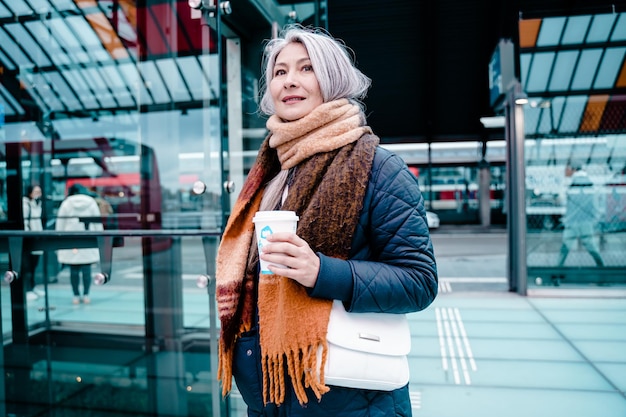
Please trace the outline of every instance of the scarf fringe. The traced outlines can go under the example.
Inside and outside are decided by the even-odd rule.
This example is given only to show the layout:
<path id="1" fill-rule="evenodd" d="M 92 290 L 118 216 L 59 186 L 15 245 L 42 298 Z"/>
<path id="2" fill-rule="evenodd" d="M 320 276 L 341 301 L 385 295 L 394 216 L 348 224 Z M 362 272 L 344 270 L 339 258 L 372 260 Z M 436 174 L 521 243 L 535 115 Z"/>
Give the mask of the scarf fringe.
<path id="1" fill-rule="evenodd" d="M 219 346 L 217 379 L 222 381 L 222 396 L 226 397 L 232 388 L 232 369 L 233 349 L 225 349 L 224 339 L 220 337 Z"/>
<path id="2" fill-rule="evenodd" d="M 322 339 L 318 343 L 319 348 L 312 347 L 291 349 L 283 354 L 266 355 L 262 356 L 263 386 L 263 395 L 265 403 L 283 404 L 285 397 L 285 365 L 287 369 L 287 373 L 291 380 L 291 385 L 300 404 L 304 405 L 309 401 L 306 392 L 307 387 L 312 390 L 318 401 L 321 400 L 322 395 L 326 393 L 331 389 L 324 382 L 324 369 L 326 361 L 328 348 L 326 340 Z M 321 355 L 321 361 L 318 361 L 317 355 Z"/>

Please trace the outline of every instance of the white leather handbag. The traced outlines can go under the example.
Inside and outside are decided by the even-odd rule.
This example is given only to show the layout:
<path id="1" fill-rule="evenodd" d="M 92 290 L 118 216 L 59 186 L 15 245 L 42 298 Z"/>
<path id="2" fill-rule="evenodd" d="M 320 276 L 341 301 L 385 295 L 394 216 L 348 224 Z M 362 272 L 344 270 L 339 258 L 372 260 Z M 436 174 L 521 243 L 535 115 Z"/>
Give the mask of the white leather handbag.
<path id="1" fill-rule="evenodd" d="M 337 386 L 373 390 L 391 391 L 405 386 L 409 380 L 409 368 L 407 356 L 411 347 L 411 337 L 407 317 L 403 314 L 373 313 L 347 313 L 341 301 L 334 300 L 330 316 L 327 339 L 329 349 L 325 369 L 325 384 Z"/>

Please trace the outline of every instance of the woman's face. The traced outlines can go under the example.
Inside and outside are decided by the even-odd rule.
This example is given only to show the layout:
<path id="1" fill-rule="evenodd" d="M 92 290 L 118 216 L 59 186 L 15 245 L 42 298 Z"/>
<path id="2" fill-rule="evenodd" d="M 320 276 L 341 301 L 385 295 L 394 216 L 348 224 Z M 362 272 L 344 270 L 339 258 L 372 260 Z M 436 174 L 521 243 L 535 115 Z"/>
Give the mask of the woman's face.
<path id="1" fill-rule="evenodd" d="M 276 115 L 286 121 L 293 121 L 304 117 L 323 102 L 322 94 L 309 57 L 306 48 L 301 43 L 291 43 L 284 47 L 277 57 L 269 87 L 270 93 L 273 100 Z"/>
<path id="2" fill-rule="evenodd" d="M 30 194 L 31 199 L 37 199 L 41 197 L 42 195 L 42 191 L 40 187 L 38 186 L 36 186 L 32 188 L 31 195 Z"/>

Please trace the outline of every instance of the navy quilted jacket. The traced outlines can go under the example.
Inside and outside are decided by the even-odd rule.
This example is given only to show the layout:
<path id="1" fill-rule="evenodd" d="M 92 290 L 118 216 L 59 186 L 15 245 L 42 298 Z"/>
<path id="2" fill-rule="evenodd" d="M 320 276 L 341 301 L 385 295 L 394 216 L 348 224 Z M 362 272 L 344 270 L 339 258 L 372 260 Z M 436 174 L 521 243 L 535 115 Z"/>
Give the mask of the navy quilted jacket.
<path id="1" fill-rule="evenodd" d="M 438 284 L 435 259 L 426 221 L 422 195 L 419 191 L 416 180 L 399 157 L 382 148 L 377 148 L 363 209 L 353 240 L 352 250 L 348 260 L 331 258 L 319 253 L 321 264 L 316 286 L 310 290 L 310 296 L 342 300 L 348 311 L 408 313 L 422 310 L 431 304 L 437 293 Z M 285 403 L 278 408 L 272 405 L 263 407 L 261 393 L 260 354 L 256 329 L 238 340 L 234 355 L 233 373 L 239 390 L 248 406 L 248 416 L 378 417 L 411 416 L 411 409 L 408 386 L 394 391 L 386 392 L 334 387 L 318 402 L 312 394 L 308 403 L 301 407 L 293 393 L 287 395 Z"/>

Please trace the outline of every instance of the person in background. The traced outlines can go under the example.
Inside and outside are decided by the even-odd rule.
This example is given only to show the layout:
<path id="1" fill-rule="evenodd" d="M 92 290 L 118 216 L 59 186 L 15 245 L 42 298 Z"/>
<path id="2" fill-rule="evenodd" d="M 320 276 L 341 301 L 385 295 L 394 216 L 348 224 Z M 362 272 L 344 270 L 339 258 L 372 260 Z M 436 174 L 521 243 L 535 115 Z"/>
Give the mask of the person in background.
<path id="1" fill-rule="evenodd" d="M 566 168 L 566 176 L 571 178 L 571 183 L 566 193 L 566 211 L 562 220 L 564 225 L 562 240 L 558 265 L 563 266 L 569 253 L 576 245 L 579 240 L 598 266 L 604 266 L 604 262 L 599 252 L 599 248 L 595 241 L 595 229 L 599 216 L 599 212 L 596 200 L 597 196 L 594 190 L 594 185 L 587 173 L 582 169 L 582 165 L 577 163 L 571 163 Z"/>
<path id="2" fill-rule="evenodd" d="M 42 231 L 42 188 L 38 185 L 34 184 L 27 187 L 26 194 L 22 199 L 23 205 L 24 231 Z M 36 287 L 35 274 L 40 258 L 43 253 L 41 250 L 35 251 L 28 250 L 23 253 L 20 274 L 24 282 L 27 301 L 33 301 L 46 294 L 44 291 Z"/>
<path id="3" fill-rule="evenodd" d="M 355 67 L 346 47 L 320 29 L 308 29 L 295 25 L 287 28 L 280 37 L 269 42 L 265 51 L 265 83 L 259 109 L 269 117 L 267 127 L 270 133 L 263 143 L 230 216 L 221 241 L 217 259 L 217 296 L 221 328 L 218 375 L 225 395 L 231 390 L 233 377 L 248 408 L 248 416 L 411 416 L 411 406 L 408 385 L 393 391 L 375 391 L 325 385 L 319 367 L 306 367 L 303 358 L 314 354 L 321 360 L 332 300 L 341 300 L 348 312 L 408 313 L 423 310 L 433 302 L 438 290 L 437 268 L 418 182 L 400 157 L 378 146 L 379 139 L 367 124 L 361 101 L 372 81 Z M 254 236 L 253 217 L 258 210 L 280 210 L 295 211 L 299 219 L 296 233 L 275 233 L 268 237 L 269 243 L 259 255 Z M 274 275 L 259 274 L 258 258 L 286 266 L 270 268 Z"/>
<path id="4" fill-rule="evenodd" d="M 110 203 L 97 191 L 95 187 L 90 187 L 89 191 L 96 201 L 99 207 L 102 217 L 106 217 L 114 213 L 114 211 Z"/>
<path id="5" fill-rule="evenodd" d="M 103 226 L 105 229 L 116 228 L 114 222 L 115 218 L 113 217 L 114 211 L 112 205 L 99 193 L 95 187 L 91 187 L 89 190 L 91 196 L 93 196 L 97 203 L 102 217 Z"/>
<path id="6" fill-rule="evenodd" d="M 91 195 L 88 189 L 80 184 L 76 183 L 71 186 L 68 191 L 68 197 L 62 202 L 58 212 L 55 229 L 59 231 L 68 231 L 103 230 L 100 210 L 96 201 Z M 57 251 L 58 263 L 68 265 L 70 269 L 70 278 L 73 294 L 73 304 L 80 304 L 81 300 L 85 305 L 90 303 L 89 293 L 91 282 L 91 265 L 99 261 L 99 249 L 95 248 L 84 248 L 62 249 Z M 83 286 L 82 298 L 80 291 L 80 285 L 81 277 Z"/>

